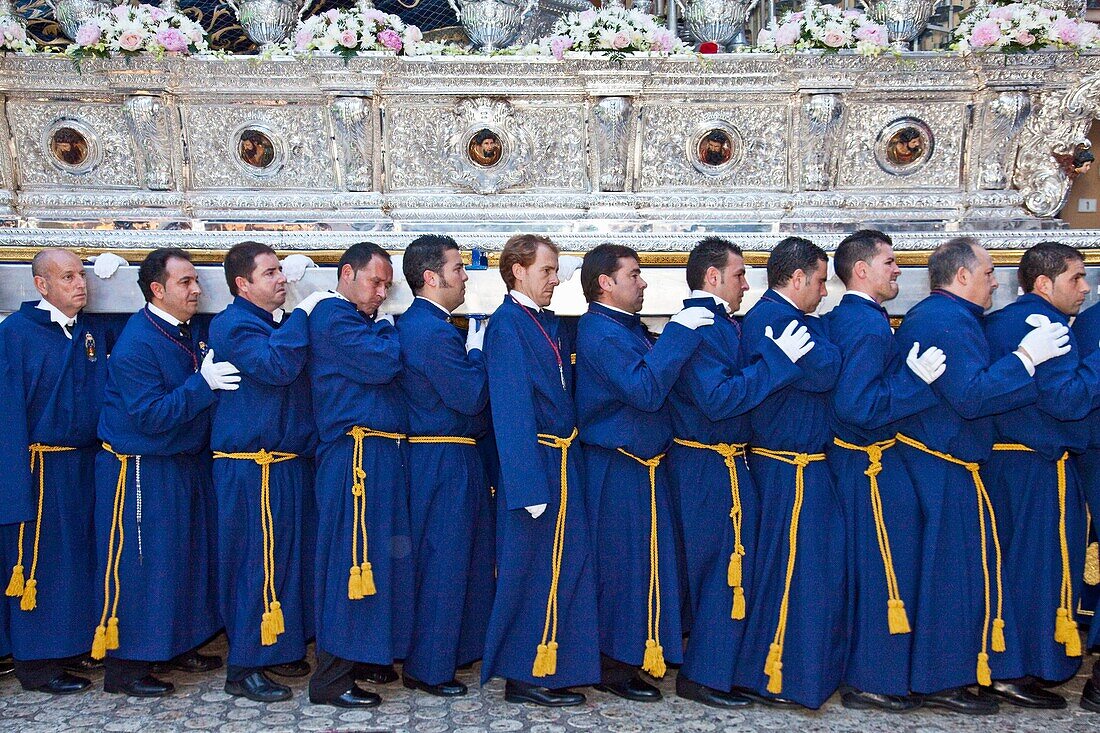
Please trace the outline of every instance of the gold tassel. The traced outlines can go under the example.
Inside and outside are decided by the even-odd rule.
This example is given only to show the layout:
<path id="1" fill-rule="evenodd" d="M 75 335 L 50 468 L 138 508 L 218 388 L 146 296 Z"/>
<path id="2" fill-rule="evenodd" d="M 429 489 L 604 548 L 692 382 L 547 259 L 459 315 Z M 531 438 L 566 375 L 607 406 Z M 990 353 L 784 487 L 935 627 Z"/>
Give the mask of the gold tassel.
<path id="1" fill-rule="evenodd" d="M 361 571 L 363 596 L 371 596 L 377 593 L 373 575 L 371 562 L 363 562 Z"/>
<path id="2" fill-rule="evenodd" d="M 648 673 L 655 678 L 662 678 L 666 672 L 666 666 L 663 654 L 663 648 L 652 639 L 646 640 L 646 648 L 643 661 L 642 670 Z"/>
<path id="3" fill-rule="evenodd" d="M 279 635 L 285 632 L 285 621 L 280 602 L 276 600 L 271 603 L 270 607 L 274 634 Z"/>
<path id="4" fill-rule="evenodd" d="M 739 587 L 742 583 L 742 559 L 740 554 L 735 550 L 730 557 L 727 574 L 727 582 L 730 587 Z"/>
<path id="5" fill-rule="evenodd" d="M 736 620 L 741 620 L 745 618 L 746 612 L 746 602 L 743 588 L 737 585 L 734 589 L 733 604 L 731 614 L 731 619 Z"/>
<path id="6" fill-rule="evenodd" d="M 773 673 L 775 664 L 779 661 L 782 653 L 782 647 L 776 643 L 772 643 L 769 648 L 769 652 L 766 661 L 764 669 L 764 674 L 769 676 Z"/>
<path id="7" fill-rule="evenodd" d="M 1054 638 L 1055 642 L 1063 644 L 1067 642 L 1067 627 L 1068 613 L 1066 608 L 1061 607 L 1057 609 L 1055 627 Z"/>
<path id="8" fill-rule="evenodd" d="M 909 634 L 911 630 L 904 603 L 901 599 L 892 599 L 888 601 L 888 622 L 890 634 Z"/>
<path id="9" fill-rule="evenodd" d="M 25 587 L 23 568 L 22 564 L 18 564 L 13 567 L 10 580 L 6 590 L 6 596 L 11 597 L 19 597 L 23 595 Z"/>
<path id="10" fill-rule="evenodd" d="M 991 670 L 989 664 L 989 655 L 983 652 L 978 655 L 977 670 L 977 680 L 979 685 L 986 686 L 991 685 Z"/>
<path id="11" fill-rule="evenodd" d="M 358 600 L 363 599 L 364 595 L 361 577 L 361 571 L 359 565 L 353 565 L 350 569 L 348 584 L 348 596 L 349 600 Z"/>
<path id="12" fill-rule="evenodd" d="M 119 629 L 118 627 L 119 621 L 117 617 L 113 616 L 108 619 L 106 634 L 106 649 L 111 650 L 119 649 Z"/>
<path id="13" fill-rule="evenodd" d="M 1006 649 L 1006 645 L 1004 633 L 1004 628 L 1005 624 L 1003 619 L 997 618 L 993 620 L 993 626 L 991 647 L 994 652 L 1004 652 Z"/>
<path id="14" fill-rule="evenodd" d="M 261 629 L 261 646 L 270 646 L 276 644 L 276 636 L 272 624 L 271 612 L 266 612 L 262 614 Z"/>
<path id="15" fill-rule="evenodd" d="M 21 611 L 33 611 L 36 607 L 36 594 L 37 580 L 33 578 L 26 582 L 24 591 L 21 600 L 20 605 Z"/>
<path id="16" fill-rule="evenodd" d="M 546 668 L 545 666 L 547 676 L 552 676 L 556 674 L 557 651 L 558 645 L 556 641 L 552 641 L 547 645 L 546 664 Z"/>
<path id="17" fill-rule="evenodd" d="M 775 696 L 781 693 L 783 685 L 782 668 L 782 662 L 777 660 L 773 663 L 772 671 L 769 676 L 769 681 L 767 687 L 767 691 Z"/>
<path id="18" fill-rule="evenodd" d="M 1066 655 L 1070 657 L 1080 657 L 1082 654 L 1082 649 L 1080 637 L 1076 623 L 1073 619 L 1067 618 L 1067 637 L 1065 642 L 1066 646 Z"/>
<path id="19" fill-rule="evenodd" d="M 547 663 L 548 647 L 544 644 L 538 644 L 536 655 L 532 669 L 532 677 L 541 678 L 548 675 L 547 668 Z"/>
<path id="20" fill-rule="evenodd" d="M 103 659 L 106 654 L 106 628 L 102 624 L 96 627 L 90 654 L 92 659 L 99 660 Z"/>

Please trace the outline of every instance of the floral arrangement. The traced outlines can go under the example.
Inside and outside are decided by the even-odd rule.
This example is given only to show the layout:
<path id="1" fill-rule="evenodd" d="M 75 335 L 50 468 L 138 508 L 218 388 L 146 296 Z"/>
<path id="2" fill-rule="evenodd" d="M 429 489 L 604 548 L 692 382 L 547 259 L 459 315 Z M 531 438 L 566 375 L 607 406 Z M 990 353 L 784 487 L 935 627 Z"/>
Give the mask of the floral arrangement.
<path id="1" fill-rule="evenodd" d="M 1072 18 L 1062 11 L 1048 8 L 1035 3 L 1014 3 L 999 5 L 978 4 L 968 13 L 954 31 L 953 49 L 964 53 L 997 51 L 1002 52 L 1019 52 L 1036 49 L 1049 48 L 1080 50 L 1100 46 L 1100 35 L 1096 24 Z"/>
<path id="2" fill-rule="evenodd" d="M 67 47 L 65 53 L 75 58 L 133 56 L 149 53 L 159 57 L 170 54 L 189 55 L 209 51 L 203 27 L 179 12 L 170 12 L 145 3 L 136 5 L 118 5 L 84 22 L 76 32 L 74 42 Z"/>
<path id="3" fill-rule="evenodd" d="M 0 53 L 33 53 L 37 48 L 35 42 L 29 38 L 23 25 L 10 15 L 0 15 Z"/>
<path id="4" fill-rule="evenodd" d="M 759 32 L 757 42 L 758 50 L 770 52 L 788 52 L 818 49 L 829 51 L 838 51 L 842 49 L 854 49 L 858 54 L 870 56 L 877 55 L 889 47 L 888 35 L 886 27 L 874 22 L 863 13 L 855 10 L 846 10 L 830 5 L 813 5 L 802 11 L 786 13 L 777 24 L 773 22 Z"/>
<path id="5" fill-rule="evenodd" d="M 614 6 L 607 6 L 602 8 L 570 13 L 558 20 L 552 28 L 549 36 L 539 39 L 536 45 L 541 53 L 548 53 L 560 60 L 566 51 L 575 51 L 606 54 L 613 59 L 622 59 L 626 54 L 643 53 L 661 55 L 677 53 L 690 53 L 691 49 L 666 28 L 661 25 L 650 15 L 631 9 Z"/>
<path id="6" fill-rule="evenodd" d="M 300 23 L 292 41 L 294 50 L 300 52 L 315 51 L 339 55 L 348 60 L 364 51 L 380 51 L 398 54 L 413 54 L 422 40 L 422 34 L 418 26 L 405 24 L 397 15 L 387 14 L 365 3 L 350 9 L 331 9 L 320 14 L 311 16 Z"/>

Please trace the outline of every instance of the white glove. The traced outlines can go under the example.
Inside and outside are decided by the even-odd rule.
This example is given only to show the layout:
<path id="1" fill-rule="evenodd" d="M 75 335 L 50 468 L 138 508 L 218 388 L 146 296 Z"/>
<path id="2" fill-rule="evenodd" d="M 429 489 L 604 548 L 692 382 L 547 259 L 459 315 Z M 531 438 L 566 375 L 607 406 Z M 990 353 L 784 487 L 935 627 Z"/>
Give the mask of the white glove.
<path id="1" fill-rule="evenodd" d="M 317 267 L 312 259 L 307 256 L 300 254 L 293 254 L 286 257 L 281 263 L 282 271 L 288 282 L 298 282 L 303 278 L 306 270 L 311 267 Z"/>
<path id="2" fill-rule="evenodd" d="M 1033 327 L 1047 326 L 1051 323 L 1050 319 L 1046 315 L 1038 313 L 1032 313 L 1025 319 L 1025 323 Z"/>
<path id="3" fill-rule="evenodd" d="M 107 279 L 114 275 L 120 267 L 127 267 L 129 263 L 122 257 L 113 253 L 107 252 L 89 258 L 93 265 L 93 271 L 95 275 L 101 279 Z"/>
<path id="4" fill-rule="evenodd" d="M 469 353 L 474 350 L 483 350 L 486 328 L 482 320 L 470 318 L 468 321 L 468 328 L 466 342 L 466 351 Z"/>
<path id="5" fill-rule="evenodd" d="M 385 313 L 387 314 L 377 314 L 375 319 L 377 323 L 386 322 L 391 326 L 395 326 L 395 322 L 393 314 Z"/>
<path id="6" fill-rule="evenodd" d="M 563 255 L 558 257 L 558 279 L 562 282 L 569 281 L 572 277 L 581 267 L 583 263 L 583 258 L 570 255 Z"/>
<path id="7" fill-rule="evenodd" d="M 1070 351 L 1068 327 L 1060 324 L 1047 321 L 1046 325 L 1037 326 L 1022 339 L 1017 350 L 1030 360 L 1033 366 L 1037 366 L 1048 360 L 1065 354 Z M 1032 315 L 1026 321 L 1031 322 Z"/>
<path id="8" fill-rule="evenodd" d="M 200 367 L 200 372 L 202 376 L 212 390 L 225 390 L 232 391 L 238 389 L 240 380 L 239 371 L 233 364 L 227 361 L 214 363 L 214 352 L 212 348 L 207 353 Z"/>
<path id="9" fill-rule="evenodd" d="M 669 322 L 676 323 L 689 329 L 694 330 L 701 326 L 708 326 L 713 324 L 714 314 L 710 309 L 699 306 L 685 308 L 671 318 Z"/>
<path id="10" fill-rule="evenodd" d="M 532 505 L 524 508 L 531 516 L 531 517 L 536 519 L 544 513 L 547 507 L 547 503 L 541 503 L 543 504 Z"/>
<path id="11" fill-rule="evenodd" d="M 294 310 L 300 310 L 304 311 L 305 315 L 309 316 L 316 305 L 320 302 L 327 299 L 339 297 L 331 291 L 315 291 L 304 298 L 295 306 Z"/>
<path id="12" fill-rule="evenodd" d="M 769 325 L 765 329 L 765 336 L 772 339 L 775 343 L 793 363 L 797 363 L 797 361 L 814 348 L 815 344 L 811 339 L 807 328 L 799 324 L 797 320 L 792 320 L 778 337 L 773 336 L 773 330 Z"/>
<path id="13" fill-rule="evenodd" d="M 946 366 L 946 357 L 943 351 L 937 347 L 930 347 L 917 357 L 920 346 L 919 342 L 914 342 L 906 360 L 906 364 L 921 380 L 930 385 L 944 373 Z"/>

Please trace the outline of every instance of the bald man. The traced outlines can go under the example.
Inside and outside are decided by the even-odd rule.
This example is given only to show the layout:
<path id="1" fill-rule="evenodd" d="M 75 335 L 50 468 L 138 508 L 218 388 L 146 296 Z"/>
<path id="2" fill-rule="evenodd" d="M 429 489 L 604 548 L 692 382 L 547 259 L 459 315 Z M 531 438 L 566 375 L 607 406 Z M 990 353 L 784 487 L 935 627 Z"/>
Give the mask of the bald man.
<path id="1" fill-rule="evenodd" d="M 94 458 L 98 446 L 96 431 L 106 373 L 108 342 L 107 321 L 80 314 L 88 300 L 84 268 L 78 256 L 66 250 L 51 249 L 40 252 L 32 261 L 33 282 L 42 299 L 23 303 L 19 310 L 0 323 L 0 371 L 0 464 L 5 468 L 0 483 L 0 555 L 3 561 L 15 671 L 24 689 L 55 694 L 71 694 L 89 687 L 90 680 L 66 672 L 71 658 L 89 651 L 88 629 L 94 626 L 95 543 L 92 520 L 94 500 Z"/>

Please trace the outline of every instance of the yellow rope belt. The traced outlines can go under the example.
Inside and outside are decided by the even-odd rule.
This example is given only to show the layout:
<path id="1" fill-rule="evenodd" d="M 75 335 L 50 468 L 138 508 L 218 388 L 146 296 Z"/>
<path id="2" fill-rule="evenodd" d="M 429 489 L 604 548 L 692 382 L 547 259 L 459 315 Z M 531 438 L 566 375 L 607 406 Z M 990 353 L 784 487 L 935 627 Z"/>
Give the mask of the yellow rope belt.
<path id="1" fill-rule="evenodd" d="M 532 676 L 540 678 L 556 674 L 558 614 L 558 592 L 563 554 L 568 500 L 568 450 L 579 432 L 575 427 L 571 434 L 565 438 L 548 434 L 537 434 L 538 444 L 560 449 L 560 495 L 551 556 L 551 582 L 548 596 L 544 626 L 541 642 L 537 648 L 532 670 Z"/>
<path id="2" fill-rule="evenodd" d="M 734 533 L 734 549 L 731 554 L 727 571 L 727 583 L 733 590 L 733 598 L 731 616 L 733 620 L 745 619 L 746 609 L 746 601 L 742 581 L 743 558 L 746 552 L 742 542 L 742 531 L 743 515 L 736 464 L 736 457 L 746 455 L 747 443 L 727 443 L 707 444 L 674 437 L 674 442 L 679 445 L 697 449 L 714 451 L 722 457 L 728 470 L 732 502 L 730 514 Z"/>
<path id="3" fill-rule="evenodd" d="M 812 462 L 825 460 L 826 456 L 822 453 L 806 453 L 772 450 L 754 447 L 751 451 L 755 454 L 796 466 L 795 483 L 795 492 L 788 539 L 789 549 L 783 592 L 776 629 L 763 672 L 770 678 L 767 689 L 772 695 L 782 693 L 782 660 L 790 598 L 790 588 L 794 572 L 797 548 L 797 538 L 804 495 L 804 468 Z"/>
<path id="4" fill-rule="evenodd" d="M 38 497 L 34 533 L 32 557 L 30 571 L 25 582 L 23 565 L 25 522 L 21 522 L 19 528 L 17 557 L 6 592 L 8 597 L 21 597 L 20 610 L 31 611 L 36 608 L 37 588 L 36 572 L 38 561 L 44 499 L 45 475 L 45 453 L 51 453 L 73 451 L 78 449 L 65 446 L 52 446 L 39 443 L 34 443 L 29 446 L 31 476 L 38 472 Z"/>
<path id="5" fill-rule="evenodd" d="M 994 509 L 981 477 L 979 464 L 961 460 L 949 454 L 937 451 L 912 438 L 900 433 L 896 437 L 899 442 L 953 464 L 963 467 L 970 472 L 976 491 L 977 497 L 984 590 L 984 613 L 981 646 L 977 664 L 977 678 L 980 685 L 991 685 L 991 674 L 987 644 L 995 652 L 1005 652 L 1003 611 L 1002 556 Z M 991 604 L 990 593 L 990 574 L 987 556 L 986 521 L 987 512 L 995 549 L 997 597 L 997 609 L 992 624 L 991 642 L 989 633 Z"/>
<path id="6" fill-rule="evenodd" d="M 863 474 L 869 477 L 871 506 L 875 524 L 878 544 L 884 568 L 888 597 L 887 619 L 890 634 L 906 634 L 911 632 L 904 603 L 901 597 L 893 560 L 890 542 L 884 517 L 883 505 L 877 477 L 882 470 L 882 455 L 884 451 L 897 445 L 895 439 L 884 440 L 865 446 L 850 443 L 834 437 L 834 444 L 844 449 L 866 453 L 870 464 Z"/>
<path id="7" fill-rule="evenodd" d="M 1070 455 L 1066 451 L 1057 462 L 1057 493 L 1059 509 L 1059 522 L 1058 526 L 1062 568 L 1062 578 L 1060 596 L 1060 605 L 1056 612 L 1055 641 L 1065 645 L 1066 656 L 1079 657 L 1082 653 L 1080 638 L 1074 612 L 1071 572 L 1066 527 L 1067 486 L 1066 463 Z M 1012 451 L 1035 452 L 1029 446 L 1015 443 L 998 443 L 994 445 L 994 451 Z"/>
<path id="8" fill-rule="evenodd" d="M 657 527 L 657 515 L 655 481 L 656 470 L 665 454 L 663 453 L 649 459 L 642 459 L 619 447 L 617 451 L 648 468 L 650 490 L 650 571 L 647 606 L 647 637 L 642 669 L 657 678 L 663 677 L 666 671 L 663 649 L 659 641 L 659 633 L 661 609 L 660 596 L 659 561 Z"/>
<path id="9" fill-rule="evenodd" d="M 100 621 L 95 631 L 91 652 L 92 659 L 104 659 L 107 650 L 117 649 L 119 645 L 118 619 L 117 615 L 120 595 L 119 567 L 122 554 L 124 537 L 123 524 L 123 513 L 127 472 L 130 459 L 136 456 L 116 453 L 108 443 L 102 443 L 103 449 L 113 454 L 121 463 L 115 491 L 104 581 L 104 604 Z M 114 584 L 114 600 L 111 606 L 110 582 L 113 576 Z M 118 537 L 117 546 L 115 542 L 116 532 Z"/>
<path id="10" fill-rule="evenodd" d="M 476 439 L 460 436 L 409 436 L 407 440 L 411 444 L 455 444 L 473 446 L 477 446 Z"/>
<path id="11" fill-rule="evenodd" d="M 227 459 L 250 460 L 259 465 L 261 470 L 260 491 L 260 514 L 263 549 L 264 578 L 263 595 L 263 610 L 260 628 L 262 646 L 269 646 L 275 644 L 278 636 L 285 631 L 284 615 L 276 594 L 273 515 L 271 507 L 270 468 L 272 464 L 290 460 L 297 458 L 298 454 L 283 452 L 269 452 L 262 448 L 259 452 L 246 452 L 228 453 L 217 451 L 213 452 L 213 459 Z"/>
<path id="12" fill-rule="evenodd" d="M 400 441 L 406 438 L 405 434 L 378 431 L 360 426 L 354 426 L 346 434 L 353 438 L 352 468 L 353 529 L 352 534 L 352 563 L 350 568 L 348 586 L 348 600 L 359 600 L 376 593 L 371 564 L 368 560 L 368 543 L 366 519 L 366 474 L 363 468 L 363 439 L 369 437 Z M 358 541 L 360 534 L 362 538 L 362 561 L 359 560 Z"/>

